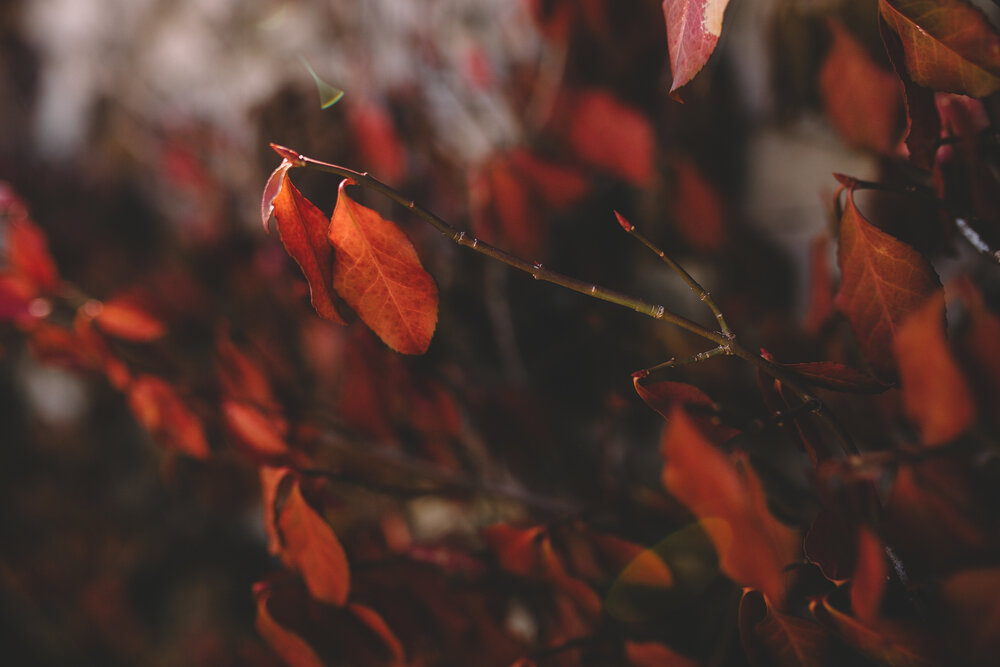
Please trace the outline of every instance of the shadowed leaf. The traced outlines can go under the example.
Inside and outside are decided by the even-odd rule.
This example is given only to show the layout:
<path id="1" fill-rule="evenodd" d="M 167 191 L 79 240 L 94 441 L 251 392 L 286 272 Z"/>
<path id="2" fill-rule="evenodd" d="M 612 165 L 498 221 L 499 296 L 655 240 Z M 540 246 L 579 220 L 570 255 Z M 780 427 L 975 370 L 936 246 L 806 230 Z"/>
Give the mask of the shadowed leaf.
<path id="1" fill-rule="evenodd" d="M 876 626 L 869 626 L 836 609 L 825 598 L 811 602 L 810 609 L 817 620 L 834 630 L 844 641 L 865 653 L 883 665 L 894 667 L 928 667 L 939 664 L 933 657 L 933 649 L 929 646 L 926 638 L 915 631 L 892 624 L 882 623 Z"/>
<path id="2" fill-rule="evenodd" d="M 427 350 L 437 323 L 438 293 L 433 278 L 424 270 L 412 245 L 395 224 L 382 218 L 378 213 L 355 202 L 346 194 L 346 188 L 351 182 L 345 179 L 341 184 L 329 234 L 329 240 L 336 250 L 333 279 L 334 288 L 386 345 L 399 352 L 407 354 L 421 354 Z"/>
<path id="3" fill-rule="evenodd" d="M 889 388 L 885 383 L 870 375 L 835 362 L 806 362 L 804 363 L 781 364 L 785 367 L 808 379 L 810 383 L 816 386 L 836 391 L 859 393 L 879 393 Z"/>

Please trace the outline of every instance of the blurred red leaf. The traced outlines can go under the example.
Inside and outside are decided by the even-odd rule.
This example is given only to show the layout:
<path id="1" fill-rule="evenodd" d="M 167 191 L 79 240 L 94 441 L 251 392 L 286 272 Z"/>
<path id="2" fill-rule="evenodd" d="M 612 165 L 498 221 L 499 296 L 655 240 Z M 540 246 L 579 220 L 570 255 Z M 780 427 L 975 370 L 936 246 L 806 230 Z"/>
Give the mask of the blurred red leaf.
<path id="1" fill-rule="evenodd" d="M 926 298 L 941 285 L 930 263 L 917 250 L 871 225 L 856 208 L 853 198 L 853 188 L 849 188 L 844 211 L 840 223 L 838 258 L 841 271 L 841 283 L 835 299 L 836 307 L 846 315 L 868 361 L 880 376 L 891 380 L 897 375 L 892 353 L 893 344 L 900 324 L 905 316 L 920 306 Z"/>
<path id="2" fill-rule="evenodd" d="M 221 394 L 226 398 L 250 404 L 273 415 L 281 414 L 282 408 L 274 392 L 268 375 L 233 342 L 223 328 L 217 335 L 216 344 L 216 370 Z"/>
<path id="3" fill-rule="evenodd" d="M 164 336 L 166 328 L 163 322 L 151 314 L 139 304 L 127 297 L 117 297 L 104 302 L 94 318 L 95 324 L 105 333 L 116 338 L 133 342 L 149 342 Z"/>
<path id="4" fill-rule="evenodd" d="M 718 194 L 691 161 L 682 158 L 674 164 L 674 176 L 675 180 L 672 203 L 674 216 L 678 231 L 694 248 L 703 251 L 715 251 L 720 249 L 726 240 L 725 212 L 720 198 Z"/>
<path id="5" fill-rule="evenodd" d="M 908 417 L 919 427 L 924 444 L 933 445 L 946 443 L 961 434 L 975 417 L 976 407 L 974 397 L 962 373 L 957 366 L 949 350 L 944 331 L 944 295 L 939 293 L 933 296 L 924 304 L 904 319 L 894 341 L 894 350 L 900 372 L 903 406 Z"/>
<path id="6" fill-rule="evenodd" d="M 5 252 L 6 258 L 12 273 L 27 280 L 39 291 L 45 293 L 57 292 L 60 282 L 60 277 L 54 260 L 49 251 L 47 238 L 42 230 L 28 218 L 26 213 L 20 210 L 7 219 Z"/>
<path id="7" fill-rule="evenodd" d="M 654 642 L 625 641 L 625 653 L 628 664 L 632 667 L 697 667 L 697 662 L 680 654 L 663 644 Z"/>
<path id="8" fill-rule="evenodd" d="M 909 151 L 909 160 L 920 168 L 928 170 L 933 167 L 938 147 L 941 123 L 933 91 L 914 82 L 906 68 L 904 49 L 901 39 L 886 22 L 881 15 L 878 21 L 880 35 L 890 61 L 900 82 L 907 115 L 907 122 L 905 143 Z"/>
<path id="9" fill-rule="evenodd" d="M 544 159 L 532 152 L 521 149 L 514 149 L 508 155 L 510 168 L 521 177 L 522 181 L 548 206 L 558 212 L 565 210 L 579 201 L 586 195 L 589 187 L 589 181 L 579 169 Z"/>
<path id="10" fill-rule="evenodd" d="M 834 286 L 829 256 L 829 236 L 824 233 L 817 236 L 810 245 L 809 256 L 809 277 L 807 310 L 803 319 L 802 326 L 806 333 L 813 336 L 818 335 L 835 311 L 833 302 Z"/>
<path id="11" fill-rule="evenodd" d="M 673 79 L 670 90 L 671 95 L 679 99 L 675 93 L 678 89 L 688 83 L 704 66 L 716 47 L 722 28 L 724 12 L 730 0 L 663 0 L 663 9 L 666 25 L 671 68 Z"/>
<path id="12" fill-rule="evenodd" d="M 365 169 L 384 182 L 393 185 L 399 184 L 405 176 L 406 168 L 406 155 L 405 148 L 398 135 L 391 116 L 384 107 L 373 102 L 367 101 L 348 106 L 348 119 L 352 135 L 358 147 Z"/>
<path id="13" fill-rule="evenodd" d="M 865 653 L 882 664 L 897 667 L 929 667 L 939 664 L 934 658 L 933 647 L 929 646 L 926 636 L 907 628 L 886 623 L 871 627 L 836 609 L 825 599 L 815 600 L 810 604 L 810 609 L 817 620 L 834 630 L 844 641 Z"/>
<path id="14" fill-rule="evenodd" d="M 762 593 L 746 588 L 740 601 L 738 623 L 741 641 L 751 665 L 755 667 L 821 667 L 827 664 L 827 651 L 830 640 L 829 632 L 813 621 L 782 613 L 775 610 Z"/>
<path id="15" fill-rule="evenodd" d="M 438 293 L 433 278 L 424 270 L 412 245 L 403 233 L 391 222 L 384 219 L 376 212 L 358 204 L 348 197 L 345 187 L 352 183 L 345 179 L 341 184 L 329 234 L 330 243 L 335 247 L 337 255 L 334 265 L 333 286 L 362 319 L 390 348 L 405 354 L 421 354 L 427 350 L 437 323 Z"/>
<path id="16" fill-rule="evenodd" d="M 980 98 L 1000 90 L 1000 37 L 981 10 L 965 0 L 879 0 L 879 14 L 898 36 L 901 42 L 907 70 L 915 83 L 937 91 L 955 93 Z"/>
<path id="17" fill-rule="evenodd" d="M 224 400 L 221 406 L 224 425 L 231 436 L 247 451 L 258 457 L 271 458 L 282 456 L 290 451 L 281 431 L 284 424 L 266 416 L 252 406 L 234 400 Z"/>
<path id="18" fill-rule="evenodd" d="M 705 438 L 682 409 L 675 407 L 670 416 L 661 441 L 661 454 L 665 462 L 662 474 L 663 486 L 700 519 L 716 518 L 722 521 L 706 523 L 706 530 L 716 548 L 721 570 L 735 581 L 753 586 L 763 592 L 774 604 L 781 605 L 785 592 L 785 566 L 800 559 L 801 541 L 798 532 L 776 520 L 770 512 L 761 484 L 744 456 L 727 457 Z"/>
<path id="19" fill-rule="evenodd" d="M 325 215 L 300 193 L 286 176 L 279 192 L 274 200 L 274 212 L 280 237 L 287 251 L 300 267 L 309 285 L 311 302 L 317 313 L 324 318 L 339 324 L 346 324 L 336 310 L 333 286 L 333 251 L 327 239 L 329 224 Z"/>
<path id="20" fill-rule="evenodd" d="M 391 656 L 390 665 L 401 665 L 405 663 L 405 650 L 402 644 L 386 623 L 382 616 L 369 607 L 351 602 L 346 608 L 369 629 L 381 639 Z"/>
<path id="21" fill-rule="evenodd" d="M 290 468 L 278 468 L 266 466 L 261 466 L 259 470 L 264 529 L 268 537 L 268 552 L 273 555 L 280 554 L 282 547 L 281 537 L 278 531 L 276 522 L 277 514 L 277 507 L 279 488 L 282 482 L 290 473 Z"/>
<path id="22" fill-rule="evenodd" d="M 574 152 L 582 161 L 608 172 L 632 184 L 640 187 L 649 185 L 655 176 L 655 135 L 649 119 L 638 110 L 625 104 L 610 93 L 599 89 L 572 94 L 564 103 L 561 113 L 568 123 L 567 141 Z"/>
<path id="23" fill-rule="evenodd" d="M 474 230 L 485 241 L 510 248 L 514 252 L 527 257 L 537 257 L 541 250 L 544 238 L 543 229 L 547 219 L 533 198 L 525 180 L 519 177 L 511 162 L 511 156 L 495 156 L 479 167 L 470 171 L 468 184 L 471 213 Z"/>
<path id="24" fill-rule="evenodd" d="M 864 623 L 871 624 L 876 621 L 887 582 L 887 571 L 885 557 L 881 543 L 877 536 L 868 527 L 861 527 L 858 532 L 857 542 L 858 552 L 850 589 L 851 607 L 858 619 Z"/>
<path id="25" fill-rule="evenodd" d="M 898 124 L 901 108 L 901 100 L 894 75 L 876 64 L 861 44 L 856 41 L 838 21 L 832 19 L 827 23 L 834 41 L 825 58 L 819 77 L 819 88 L 825 110 L 833 126 L 848 144 L 882 153 L 890 153 L 898 141 Z"/>
<path id="26" fill-rule="evenodd" d="M 283 543 L 282 557 L 287 566 L 301 574 L 312 597 L 317 600 L 339 606 L 346 602 L 350 586 L 349 564 L 340 542 L 330 526 L 306 501 L 302 494 L 299 479 L 294 479 L 277 521 Z"/>
<path id="27" fill-rule="evenodd" d="M 738 430 L 722 424 L 716 415 L 719 407 L 711 398 L 698 388 L 691 384 L 669 381 L 663 381 L 651 383 L 641 383 L 639 378 L 634 377 L 633 382 L 637 393 L 644 402 L 666 419 L 670 418 L 675 407 L 683 407 L 689 417 L 695 421 L 701 429 L 715 440 L 723 442 L 739 434 Z"/>
<path id="28" fill-rule="evenodd" d="M 808 379 L 810 383 L 816 386 L 836 391 L 859 393 L 880 393 L 890 387 L 871 375 L 870 375 L 835 362 L 806 362 L 804 363 L 781 364 L 785 367 Z"/>
<path id="29" fill-rule="evenodd" d="M 35 296 L 36 292 L 32 284 L 22 276 L 7 272 L 0 272 L 0 321 L 20 320 L 29 316 L 29 304 Z"/>
<path id="30" fill-rule="evenodd" d="M 271 614 L 268 605 L 272 593 L 266 584 L 258 584 L 255 588 L 257 607 L 256 629 L 275 653 L 291 667 L 324 667 L 325 663 L 318 656 L 311 646 L 300 636 L 290 629 L 278 623 Z"/>
<path id="31" fill-rule="evenodd" d="M 201 459 L 207 458 L 211 452 L 206 439 L 202 422 L 180 398 L 170 384 L 156 377 L 148 375 L 141 375 L 134 380 L 128 388 L 128 400 L 130 408 L 138 421 L 156 438 L 166 446 L 186 455 Z"/>
<path id="32" fill-rule="evenodd" d="M 819 567 L 824 576 L 835 583 L 842 583 L 850 577 L 856 562 L 856 533 L 848 524 L 844 509 L 839 507 L 830 508 L 824 507 L 815 517 L 805 536 L 803 545 L 806 558 Z"/>

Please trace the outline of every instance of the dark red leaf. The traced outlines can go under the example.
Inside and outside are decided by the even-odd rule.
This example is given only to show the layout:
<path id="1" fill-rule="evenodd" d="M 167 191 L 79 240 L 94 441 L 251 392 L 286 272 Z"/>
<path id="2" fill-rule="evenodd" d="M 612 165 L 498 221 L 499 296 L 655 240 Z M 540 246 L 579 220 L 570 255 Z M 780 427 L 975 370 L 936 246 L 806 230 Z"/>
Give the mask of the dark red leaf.
<path id="1" fill-rule="evenodd" d="M 704 66 L 716 47 L 722 28 L 724 12 L 730 0 L 663 0 L 663 9 L 666 25 L 671 68 L 673 79 L 670 90 L 672 96 L 681 87 L 688 83 Z"/>
<path id="2" fill-rule="evenodd" d="M 625 104 L 608 92 L 596 89 L 571 95 L 564 111 L 569 123 L 567 140 L 574 153 L 583 161 L 593 166 L 606 171 L 632 184 L 642 187 L 650 184 L 655 174 L 655 136 L 649 119 L 636 109 Z"/>
<path id="3" fill-rule="evenodd" d="M 642 383 L 639 378 L 632 378 L 637 393 L 643 401 L 666 419 L 670 418 L 674 408 L 681 407 L 685 409 L 689 417 L 695 421 L 701 429 L 715 440 L 722 442 L 739 434 L 737 430 L 722 424 L 717 416 L 718 406 L 713 400 L 698 388 L 689 384 L 670 381 L 663 381 L 651 383 Z"/>
<path id="4" fill-rule="evenodd" d="M 259 585 L 255 588 L 257 607 L 256 629 L 275 653 L 291 667 L 324 667 L 325 663 L 319 657 L 311 646 L 299 635 L 290 629 L 283 626 L 274 619 L 267 606 L 272 594 L 270 589 L 265 585 Z"/>
<path id="5" fill-rule="evenodd" d="M 405 354 L 421 354 L 427 350 L 437 324 L 438 294 L 433 278 L 424 270 L 412 245 L 403 233 L 391 222 L 384 219 L 376 212 L 358 204 L 348 197 L 345 187 L 351 183 L 345 179 L 341 184 L 329 234 L 330 243 L 336 248 L 333 279 L 334 288 L 362 319 L 390 348 Z"/>
<path id="6" fill-rule="evenodd" d="M 389 664 L 394 665 L 402 665 L 406 662 L 405 650 L 402 644 L 381 616 L 374 610 L 369 607 L 351 602 L 346 608 L 370 630 L 381 639 L 391 656 Z"/>
<path id="7" fill-rule="evenodd" d="M 785 367 L 804 377 L 815 386 L 836 391 L 859 393 L 879 393 L 889 388 L 885 383 L 870 375 L 835 362 L 808 362 L 804 363 L 781 364 Z"/>
<path id="8" fill-rule="evenodd" d="M 11 272 L 26 279 L 39 291 L 45 293 L 53 293 L 58 290 L 60 279 L 56 265 L 49 251 L 47 239 L 41 229 L 27 217 L 26 212 L 19 215 L 13 215 L 7 220 L 5 253 Z"/>
<path id="9" fill-rule="evenodd" d="M 828 235 L 824 233 L 817 236 L 810 245 L 809 256 L 809 278 L 807 311 L 803 319 L 803 328 L 808 335 L 818 335 L 835 311 L 833 302 L 834 286 L 829 251 L 830 240 Z"/>
<path id="10" fill-rule="evenodd" d="M 904 319 L 894 341 L 894 350 L 900 372 L 903 406 L 907 415 L 919 428 L 924 444 L 933 445 L 946 443 L 961 434 L 975 418 L 976 407 L 975 400 L 966 380 L 950 353 L 944 331 L 944 294 L 935 294 L 923 305 Z"/>
<path id="11" fill-rule="evenodd" d="M 138 421 L 166 446 L 179 452 L 196 458 L 205 459 L 211 454 L 201 421 L 180 398 L 172 386 L 161 379 L 148 375 L 143 375 L 136 378 L 128 388 L 128 399 L 130 408 Z"/>
<path id="12" fill-rule="evenodd" d="M 348 561 L 339 540 L 330 526 L 306 501 L 301 492 L 299 480 L 294 479 L 277 521 L 283 544 L 282 557 L 287 566 L 301 574 L 312 598 L 340 607 L 346 602 L 350 587 L 350 577 Z"/>
<path id="13" fill-rule="evenodd" d="M 866 358 L 879 375 L 888 379 L 895 379 L 896 371 L 892 350 L 900 323 L 911 312 L 918 308 L 931 293 L 940 288 L 940 282 L 930 263 L 915 249 L 871 225 L 855 207 L 852 190 L 848 189 L 845 208 L 840 223 L 838 258 L 841 271 L 841 283 L 834 303 L 849 320 Z"/>
<path id="14" fill-rule="evenodd" d="M 907 71 L 916 84 L 938 91 L 955 93 L 980 98 L 1000 90 L 1000 37 L 981 10 L 965 0 L 879 0 L 880 15 L 901 41 Z"/>
<path id="15" fill-rule="evenodd" d="M 828 24 L 833 37 L 833 43 L 824 61 L 819 77 L 819 87 L 825 110 L 833 126 L 847 143 L 881 153 L 890 153 L 897 143 L 899 136 L 898 122 L 901 110 L 901 100 L 894 75 L 874 62 L 861 44 L 856 41 L 839 22 L 831 19 Z"/>
<path id="16" fill-rule="evenodd" d="M 872 625 L 877 619 L 887 581 L 887 570 L 885 556 L 880 540 L 868 527 L 862 527 L 859 531 L 857 539 L 858 554 L 850 589 L 851 607 L 858 619 L 866 624 Z"/>
<path id="17" fill-rule="evenodd" d="M 726 240 L 726 229 L 725 212 L 719 195 L 690 160 L 678 160 L 674 165 L 674 196 L 672 200 L 674 218 L 681 236 L 695 248 L 704 251 L 715 251 L 720 249 Z"/>
<path id="18" fill-rule="evenodd" d="M 661 454 L 665 462 L 661 479 L 665 488 L 704 522 L 705 529 L 716 548 L 721 570 L 735 581 L 752 586 L 763 592 L 774 604 L 781 605 L 785 592 L 785 566 L 800 559 L 801 541 L 797 531 L 777 521 L 769 511 L 763 489 L 757 477 L 744 456 L 728 457 L 706 440 L 682 409 L 676 408 L 671 414 L 661 442 Z"/>
<path id="19" fill-rule="evenodd" d="M 821 667 L 827 664 L 827 653 L 830 637 L 828 631 L 813 621 L 782 613 L 775 610 L 762 593 L 756 590 L 746 589 L 740 601 L 738 623 L 741 641 L 752 667 Z"/>
<path id="20" fill-rule="evenodd" d="M 309 285 L 312 305 L 320 316 L 339 324 L 346 324 L 336 310 L 333 286 L 333 252 L 327 238 L 328 230 L 331 226 L 323 213 L 304 197 L 294 186 L 289 179 L 285 178 L 282 186 L 274 201 L 274 212 L 280 237 L 287 251 L 300 267 Z"/>

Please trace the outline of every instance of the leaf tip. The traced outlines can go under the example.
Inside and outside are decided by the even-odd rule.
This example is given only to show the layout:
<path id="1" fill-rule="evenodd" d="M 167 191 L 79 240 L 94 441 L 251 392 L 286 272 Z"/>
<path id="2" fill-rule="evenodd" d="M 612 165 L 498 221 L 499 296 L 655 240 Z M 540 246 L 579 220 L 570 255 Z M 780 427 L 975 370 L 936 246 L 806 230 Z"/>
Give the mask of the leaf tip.
<path id="1" fill-rule="evenodd" d="M 631 233 L 635 228 L 624 216 L 617 211 L 614 211 L 614 214 L 620 225 L 625 231 Z M 635 375 L 632 376 L 635 377 Z"/>

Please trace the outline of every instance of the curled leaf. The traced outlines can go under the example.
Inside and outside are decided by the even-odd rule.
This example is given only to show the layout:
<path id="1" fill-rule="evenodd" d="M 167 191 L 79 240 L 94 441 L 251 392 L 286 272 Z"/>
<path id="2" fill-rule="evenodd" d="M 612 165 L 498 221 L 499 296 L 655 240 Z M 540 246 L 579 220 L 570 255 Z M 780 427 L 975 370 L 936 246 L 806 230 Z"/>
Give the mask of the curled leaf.
<path id="1" fill-rule="evenodd" d="M 390 348 L 405 354 L 421 354 L 427 350 L 437 324 L 438 292 L 433 279 L 423 268 L 411 243 L 395 224 L 381 217 L 378 213 L 355 202 L 346 194 L 346 188 L 351 182 L 345 179 L 341 184 L 329 232 L 329 240 L 336 250 L 332 286 L 360 317 Z"/>

